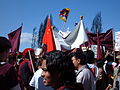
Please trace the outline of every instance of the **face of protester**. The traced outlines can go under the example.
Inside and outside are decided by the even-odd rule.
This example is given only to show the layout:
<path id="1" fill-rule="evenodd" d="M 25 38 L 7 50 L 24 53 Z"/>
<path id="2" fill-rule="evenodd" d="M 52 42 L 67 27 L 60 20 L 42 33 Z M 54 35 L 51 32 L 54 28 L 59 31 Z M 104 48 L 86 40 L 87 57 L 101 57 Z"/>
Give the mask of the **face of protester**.
<path id="1" fill-rule="evenodd" d="M 101 80 L 103 77 L 103 70 L 104 69 L 100 68 L 98 70 L 98 80 Z"/>
<path id="2" fill-rule="evenodd" d="M 6 50 L 1 53 L 0 54 L 0 61 L 6 62 L 7 60 L 7 58 L 9 54 L 9 49 Z"/>
<path id="3" fill-rule="evenodd" d="M 79 70 L 78 69 L 80 68 L 78 68 L 80 61 L 80 59 L 77 59 L 73 56 L 71 59 L 75 67 L 75 69 Z"/>
<path id="4" fill-rule="evenodd" d="M 59 80 L 58 75 L 54 74 L 56 75 L 51 75 L 51 74 L 47 69 L 46 64 L 46 60 L 43 60 L 42 62 L 42 66 L 41 66 L 43 71 L 42 72 L 41 76 L 43 77 L 43 82 L 45 86 L 50 86 L 54 88 L 58 86 L 59 84 Z"/>

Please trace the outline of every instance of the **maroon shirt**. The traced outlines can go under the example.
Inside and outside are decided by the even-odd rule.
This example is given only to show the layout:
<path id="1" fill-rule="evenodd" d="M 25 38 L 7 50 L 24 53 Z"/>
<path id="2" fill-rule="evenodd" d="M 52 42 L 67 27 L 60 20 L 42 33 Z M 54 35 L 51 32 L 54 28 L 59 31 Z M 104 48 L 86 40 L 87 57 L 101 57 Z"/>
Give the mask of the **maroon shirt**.
<path id="1" fill-rule="evenodd" d="M 6 63 L 4 64 L 0 64 L 0 90 L 10 90 L 8 89 L 12 88 L 18 84 L 18 81 L 15 69 L 11 64 Z"/>

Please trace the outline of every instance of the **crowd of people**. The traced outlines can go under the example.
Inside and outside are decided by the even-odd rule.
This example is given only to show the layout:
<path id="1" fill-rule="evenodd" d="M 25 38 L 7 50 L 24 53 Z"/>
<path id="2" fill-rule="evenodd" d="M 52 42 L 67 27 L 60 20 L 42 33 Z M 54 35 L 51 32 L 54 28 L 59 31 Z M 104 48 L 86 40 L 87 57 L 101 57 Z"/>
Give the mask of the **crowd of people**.
<path id="1" fill-rule="evenodd" d="M 43 54 L 42 55 L 40 51 L 38 55 L 36 55 L 34 49 L 30 48 L 26 48 L 23 52 L 18 52 L 12 53 L 10 52 L 11 44 L 8 39 L 4 37 L 0 37 L 0 90 L 120 90 L 120 52 L 117 53 L 115 58 L 114 59 L 114 55 L 107 51 L 106 52 L 104 59 L 100 60 L 99 61 L 95 59 L 95 55 L 93 51 L 91 50 L 82 51 L 80 48 L 75 49 L 77 50 L 66 51 L 54 50 Z"/>

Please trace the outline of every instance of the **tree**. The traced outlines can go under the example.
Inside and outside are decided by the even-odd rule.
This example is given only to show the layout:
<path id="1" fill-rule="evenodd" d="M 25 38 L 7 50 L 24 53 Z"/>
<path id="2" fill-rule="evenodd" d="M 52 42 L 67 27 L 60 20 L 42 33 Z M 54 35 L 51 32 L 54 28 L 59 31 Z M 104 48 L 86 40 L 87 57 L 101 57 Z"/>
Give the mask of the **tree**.
<path id="1" fill-rule="evenodd" d="M 31 49 L 32 47 L 35 51 L 36 45 L 36 39 L 37 35 L 36 28 L 35 26 L 33 29 L 33 34 L 32 38 Z"/>
<path id="2" fill-rule="evenodd" d="M 38 47 L 41 47 L 42 43 L 42 40 L 44 32 L 44 26 L 42 22 L 40 25 L 40 27 L 38 33 L 38 38 L 37 43 L 38 41 Z"/>
<path id="3" fill-rule="evenodd" d="M 42 46 L 42 41 L 44 33 L 46 28 L 48 17 L 48 15 L 47 15 L 44 21 L 44 23 L 41 23 L 40 26 L 38 33 L 38 37 L 37 44 L 38 42 L 37 46 L 38 44 L 38 48 Z"/>
<path id="4" fill-rule="evenodd" d="M 95 17 L 93 20 L 91 31 L 93 33 L 98 33 L 96 32 L 101 33 L 102 31 L 102 25 L 101 20 L 102 22 L 101 17 L 101 12 L 99 12 Z"/>

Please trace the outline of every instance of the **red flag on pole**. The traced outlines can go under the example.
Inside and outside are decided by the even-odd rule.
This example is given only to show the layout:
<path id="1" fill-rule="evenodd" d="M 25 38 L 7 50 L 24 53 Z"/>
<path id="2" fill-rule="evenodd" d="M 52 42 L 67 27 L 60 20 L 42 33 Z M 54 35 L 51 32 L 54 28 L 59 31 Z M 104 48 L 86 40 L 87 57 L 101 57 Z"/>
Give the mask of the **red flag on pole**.
<path id="1" fill-rule="evenodd" d="M 50 20 L 50 18 L 48 18 L 47 23 L 46 29 L 43 37 L 42 43 L 44 43 L 47 47 L 47 52 L 54 50 L 56 50 L 55 42 L 54 39 L 52 30 Z"/>
<path id="2" fill-rule="evenodd" d="M 100 44 L 103 46 L 105 46 L 105 49 L 111 51 L 113 51 L 113 29 L 109 29 L 109 31 L 108 29 L 106 33 L 100 33 L 99 36 Z M 97 45 L 97 34 L 89 33 L 87 33 L 88 37 L 89 41 L 88 39 L 89 46 L 92 45 Z"/>
<path id="3" fill-rule="evenodd" d="M 9 41 L 10 41 L 12 46 L 11 51 L 11 52 L 15 52 L 19 51 L 20 42 L 20 38 L 21 34 L 22 26 L 20 27 L 16 30 L 8 34 Z"/>
<path id="4" fill-rule="evenodd" d="M 97 60 L 101 60 L 103 58 L 102 53 L 100 46 L 100 44 L 99 33 L 97 31 Z"/>

